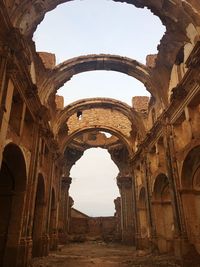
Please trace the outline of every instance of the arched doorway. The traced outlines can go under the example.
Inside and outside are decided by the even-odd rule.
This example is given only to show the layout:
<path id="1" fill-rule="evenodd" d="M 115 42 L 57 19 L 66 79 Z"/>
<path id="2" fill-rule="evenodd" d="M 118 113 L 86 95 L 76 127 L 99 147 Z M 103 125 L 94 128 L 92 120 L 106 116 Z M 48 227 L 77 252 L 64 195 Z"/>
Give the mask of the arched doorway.
<path id="1" fill-rule="evenodd" d="M 164 253 L 173 251 L 173 235 L 174 229 L 173 212 L 171 198 L 170 190 L 169 181 L 166 175 L 164 174 L 159 174 L 155 180 L 153 194 L 153 207 L 155 222 L 158 248 L 161 253 Z"/>
<path id="2" fill-rule="evenodd" d="M 141 248 L 146 248 L 150 245 L 148 243 L 149 235 L 149 230 L 147 214 L 146 199 L 146 194 L 145 189 L 143 186 L 141 190 L 140 189 L 139 202 L 139 211 L 140 229 L 140 234 L 141 238 L 140 243 Z"/>
<path id="3" fill-rule="evenodd" d="M 36 190 L 35 206 L 34 217 L 33 228 L 32 239 L 33 241 L 32 256 L 35 257 L 43 256 L 43 244 L 42 240 L 44 231 L 44 225 L 45 201 L 45 188 L 44 179 L 41 173 L 38 175 L 37 192 Z"/>
<path id="4" fill-rule="evenodd" d="M 184 161 L 182 171 L 182 198 L 185 218 L 188 237 L 189 241 L 194 245 L 198 253 L 200 254 L 200 146 L 197 146 L 190 151 L 187 155 Z"/>
<path id="5" fill-rule="evenodd" d="M 11 143 L 6 146 L 3 153 L 3 158 L 1 167 L 0 172 L 0 266 L 4 267 L 11 266 L 16 266 L 21 232 L 22 219 L 25 196 L 26 184 L 27 179 L 26 174 L 26 166 L 24 157 L 22 152 L 20 148 L 15 144 Z"/>
<path id="6" fill-rule="evenodd" d="M 70 171 L 70 175 L 72 178 L 72 183 L 70 187 L 70 195 L 73 199 L 75 204 L 73 208 L 77 209 L 86 214 L 93 217 L 104 216 L 112 216 L 115 212 L 114 199 L 119 196 L 119 190 L 116 181 L 116 177 L 119 171 L 118 167 L 116 165 L 111 158 L 109 152 L 104 149 L 100 148 L 90 148 L 84 152 L 83 156 L 77 161 Z"/>
<path id="7" fill-rule="evenodd" d="M 55 250 L 57 247 L 57 237 L 56 220 L 56 202 L 55 191 L 53 187 L 51 194 L 51 202 L 50 219 L 49 233 L 50 239 L 50 250 Z"/>

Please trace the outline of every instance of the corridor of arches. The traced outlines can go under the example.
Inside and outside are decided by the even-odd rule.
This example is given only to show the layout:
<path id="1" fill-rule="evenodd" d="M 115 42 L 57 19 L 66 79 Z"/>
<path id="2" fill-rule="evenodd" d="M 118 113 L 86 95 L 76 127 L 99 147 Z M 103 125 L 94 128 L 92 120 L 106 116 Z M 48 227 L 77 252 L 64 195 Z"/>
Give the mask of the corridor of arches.
<path id="1" fill-rule="evenodd" d="M 106 266 L 110 267 L 121 266 L 167 266 L 199 266 L 200 257 L 200 75 L 200 2 L 195 0 L 181 1 L 129 0 L 125 1 L 115 0 L 32 0 L 0 0 L 0 267 L 77 266 Z"/>

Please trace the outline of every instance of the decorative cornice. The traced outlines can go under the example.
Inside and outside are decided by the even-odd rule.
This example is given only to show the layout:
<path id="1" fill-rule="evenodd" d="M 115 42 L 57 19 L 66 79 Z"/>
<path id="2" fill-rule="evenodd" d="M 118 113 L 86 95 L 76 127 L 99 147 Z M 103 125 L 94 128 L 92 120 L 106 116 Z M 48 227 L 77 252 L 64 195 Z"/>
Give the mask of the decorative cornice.
<path id="1" fill-rule="evenodd" d="M 32 64 L 31 63 L 31 54 L 30 52 L 28 43 L 24 37 L 20 32 L 19 29 L 12 29 L 8 34 L 7 38 L 6 43 L 12 53 L 13 54 L 14 54 L 18 57 L 20 57 L 20 61 L 22 61 L 28 65 Z"/>
<path id="2" fill-rule="evenodd" d="M 125 189 L 130 189 L 132 186 L 132 177 L 130 176 L 118 176 L 117 179 L 117 184 L 120 189 L 127 188 Z"/>

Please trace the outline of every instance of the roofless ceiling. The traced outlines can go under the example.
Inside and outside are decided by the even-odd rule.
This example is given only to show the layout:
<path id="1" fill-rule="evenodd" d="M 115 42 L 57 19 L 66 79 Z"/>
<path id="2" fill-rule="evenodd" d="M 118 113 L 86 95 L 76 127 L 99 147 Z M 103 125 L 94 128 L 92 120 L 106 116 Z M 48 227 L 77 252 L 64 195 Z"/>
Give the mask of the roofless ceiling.
<path id="1" fill-rule="evenodd" d="M 49 96 L 56 93 L 57 89 L 60 87 L 75 74 L 91 70 L 113 70 L 128 74 L 141 81 L 146 87 L 156 98 L 166 105 L 168 100 L 167 91 L 172 67 L 174 63 L 179 50 L 187 42 L 193 42 L 193 36 L 189 33 L 199 31 L 200 21 L 197 10 L 200 10 L 200 2 L 190 0 L 186 1 L 178 0 L 127 0 L 127 1 L 113 0 L 116 2 L 125 2 L 140 8 L 148 7 L 152 13 L 159 17 L 162 22 L 166 27 L 166 33 L 162 39 L 157 57 L 155 66 L 146 66 L 134 60 L 122 57 L 110 55 L 95 55 L 83 56 L 68 60 L 57 66 L 52 70 L 46 70 L 46 78 L 38 84 L 39 94 L 43 103 L 48 103 Z M 133 113 L 128 117 L 128 108 L 124 107 L 126 115 L 122 111 L 117 104 L 111 101 L 108 108 L 108 103 L 98 103 L 94 101 L 91 105 L 87 103 L 80 103 L 71 110 L 64 110 L 57 117 L 59 123 L 55 126 L 58 133 L 66 120 L 69 133 L 62 140 L 63 149 L 70 139 L 76 138 L 78 134 L 89 131 L 94 131 L 94 129 L 101 131 L 105 130 L 128 143 L 130 131 L 132 131 L 137 124 L 137 116 L 132 120 Z M 8 9 L 11 21 L 14 27 L 19 29 L 22 35 L 30 41 L 37 26 L 43 19 L 45 14 L 60 4 L 69 2 L 69 0 L 16 0 L 3 0 Z M 109 110 L 109 118 L 103 122 L 103 115 L 100 119 L 100 123 L 96 118 L 92 121 L 91 115 L 89 111 L 91 108 L 97 113 L 103 109 Z M 75 117 L 80 107 L 90 118 L 88 123 L 84 125 L 84 116 L 82 121 L 75 121 Z M 112 125 L 111 121 L 115 121 L 114 116 L 119 116 L 124 119 L 126 118 L 127 129 L 121 128 L 116 125 Z M 138 121 L 141 128 L 142 123 Z M 139 131 L 139 126 L 135 128 Z M 112 113 L 113 109 L 116 114 Z"/>

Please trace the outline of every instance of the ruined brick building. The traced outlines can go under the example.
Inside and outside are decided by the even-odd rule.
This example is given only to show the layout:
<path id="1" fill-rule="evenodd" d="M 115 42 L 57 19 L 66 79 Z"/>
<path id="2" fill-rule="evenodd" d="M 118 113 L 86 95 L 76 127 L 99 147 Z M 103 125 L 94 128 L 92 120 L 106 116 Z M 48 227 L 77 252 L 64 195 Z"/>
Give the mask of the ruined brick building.
<path id="1" fill-rule="evenodd" d="M 120 171 L 117 180 L 121 197 L 115 200 L 119 230 L 122 242 L 135 245 L 138 249 L 150 247 L 161 252 L 172 252 L 180 258 L 188 254 L 195 255 L 200 254 L 200 2 L 196 0 L 130 0 L 124 1 L 139 8 L 147 7 L 159 18 L 166 27 L 166 32 L 161 41 L 158 54 L 147 57 L 146 66 L 133 59 L 112 55 L 95 55 L 81 56 L 64 62 L 56 66 L 54 55 L 46 53 L 36 53 L 32 36 L 38 24 L 43 20 L 45 13 L 68 0 L 0 0 L 0 174 L 0 267 L 28 267 L 31 257 L 48 255 L 49 250 L 56 249 L 59 242 L 67 239 L 69 228 L 71 202 L 68 191 L 71 182 L 70 173 L 71 168 L 87 148 L 100 147 L 107 149 Z M 62 98 L 56 97 L 57 90 L 74 75 L 91 70 L 113 70 L 127 74 L 141 81 L 152 95 L 150 99 L 137 97 L 133 99 L 132 107 L 114 99 L 96 98 L 78 101 L 63 108 Z M 108 139 L 101 131 L 109 132 L 112 136 Z"/>

